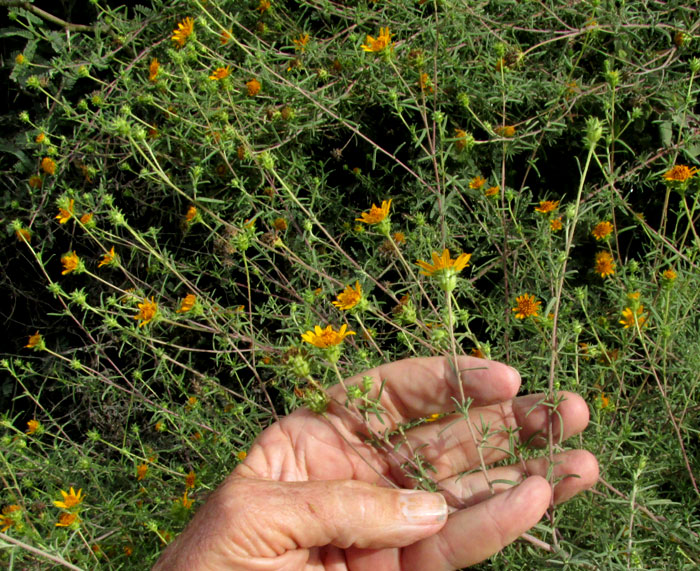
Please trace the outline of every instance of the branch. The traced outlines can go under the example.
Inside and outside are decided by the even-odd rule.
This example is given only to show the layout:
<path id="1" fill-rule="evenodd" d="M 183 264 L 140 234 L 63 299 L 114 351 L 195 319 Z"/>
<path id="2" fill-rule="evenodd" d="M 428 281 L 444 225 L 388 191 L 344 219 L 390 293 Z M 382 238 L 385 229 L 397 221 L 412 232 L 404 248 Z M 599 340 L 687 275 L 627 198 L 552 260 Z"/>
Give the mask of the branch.
<path id="1" fill-rule="evenodd" d="M 78 24 L 73 24 L 65 21 L 41 9 L 26 1 L 18 0 L 0 0 L 0 6 L 10 8 L 15 7 L 19 7 L 24 9 L 47 21 L 58 25 L 70 31 L 93 32 L 95 31 L 95 26 L 90 26 Z"/>

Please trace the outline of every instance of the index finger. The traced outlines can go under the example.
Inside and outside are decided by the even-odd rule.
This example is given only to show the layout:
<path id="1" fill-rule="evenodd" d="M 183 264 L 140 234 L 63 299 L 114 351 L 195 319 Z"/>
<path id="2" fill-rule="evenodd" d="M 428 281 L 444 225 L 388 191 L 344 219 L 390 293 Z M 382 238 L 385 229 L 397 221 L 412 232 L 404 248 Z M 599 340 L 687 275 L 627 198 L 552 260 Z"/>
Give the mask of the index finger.
<path id="1" fill-rule="evenodd" d="M 462 393 L 477 406 L 493 404 L 511 399 L 516 395 L 520 386 L 520 375 L 516 370 L 502 363 L 466 356 L 458 356 L 455 364 L 449 357 L 438 356 L 407 359 L 385 364 L 345 380 L 344 386 L 362 385 L 364 378 L 369 376 L 373 381 L 368 396 L 369 400 L 379 398 L 379 404 L 384 412 L 379 420 L 375 414 L 369 416 L 371 428 L 375 430 L 393 429 L 399 424 L 434 414 L 454 411 L 457 403 L 461 401 Z M 330 395 L 336 402 L 346 403 L 346 392 L 343 385 L 337 385 L 328 390 Z M 332 403 L 329 412 L 341 415 L 341 407 Z"/>

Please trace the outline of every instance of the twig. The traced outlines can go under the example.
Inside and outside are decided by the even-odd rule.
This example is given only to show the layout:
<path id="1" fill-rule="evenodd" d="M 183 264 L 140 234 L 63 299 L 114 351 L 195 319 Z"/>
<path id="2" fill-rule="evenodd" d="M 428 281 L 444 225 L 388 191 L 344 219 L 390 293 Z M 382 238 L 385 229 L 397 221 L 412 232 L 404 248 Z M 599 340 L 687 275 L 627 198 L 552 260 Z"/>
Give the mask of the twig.
<path id="1" fill-rule="evenodd" d="M 54 562 L 74 571 L 82 571 L 82 569 L 72 564 L 60 557 L 46 552 L 9 536 L 4 533 L 0 533 L 0 539 L 21 548 Z"/>
<path id="2" fill-rule="evenodd" d="M 91 26 L 79 24 L 74 24 L 61 19 L 45 11 L 26 1 L 16 0 L 0 0 L 0 6 L 9 8 L 16 7 L 22 8 L 47 21 L 58 25 L 70 31 L 95 32 L 97 27 Z"/>

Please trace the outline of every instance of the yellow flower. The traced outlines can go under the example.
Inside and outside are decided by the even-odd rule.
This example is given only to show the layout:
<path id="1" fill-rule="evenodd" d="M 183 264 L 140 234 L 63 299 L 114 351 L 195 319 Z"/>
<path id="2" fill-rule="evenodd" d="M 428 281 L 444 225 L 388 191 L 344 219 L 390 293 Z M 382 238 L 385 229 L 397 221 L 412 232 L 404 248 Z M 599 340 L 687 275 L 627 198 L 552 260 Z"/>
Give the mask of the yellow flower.
<path id="1" fill-rule="evenodd" d="M 480 176 L 475 176 L 477 177 L 472 178 L 469 183 L 469 188 L 476 190 L 480 189 L 486 182 L 486 179 Z"/>
<path id="2" fill-rule="evenodd" d="M 242 450 L 238 452 L 237 455 L 238 460 L 242 461 L 246 459 L 247 455 L 247 452 L 243 450 Z"/>
<path id="3" fill-rule="evenodd" d="M 494 197 L 498 195 L 500 191 L 500 187 L 496 185 L 497 186 L 492 186 L 488 188 L 484 191 L 485 196 L 488 197 Z"/>
<path id="4" fill-rule="evenodd" d="M 676 165 L 666 172 L 663 176 L 664 179 L 671 182 L 684 182 L 693 177 L 698 173 L 698 169 L 695 167 L 689 167 L 685 165 Z"/>
<path id="5" fill-rule="evenodd" d="M 596 253 L 595 262 L 595 267 L 594 271 L 604 278 L 615 273 L 615 263 L 612 256 L 609 252 L 605 251 L 601 251 Z"/>
<path id="6" fill-rule="evenodd" d="M 539 206 L 535 207 L 535 211 L 542 213 L 548 213 L 553 211 L 559 206 L 559 201 L 554 201 L 546 200 L 544 201 L 540 201 Z"/>
<path id="7" fill-rule="evenodd" d="M 388 216 L 392 200 L 391 198 L 387 201 L 382 201 L 381 207 L 378 207 L 373 203 L 369 212 L 363 212 L 360 218 L 356 218 L 355 220 L 368 224 L 376 224 L 381 222 Z"/>
<path id="8" fill-rule="evenodd" d="M 405 244 L 406 240 L 405 234 L 400 231 L 393 233 L 392 237 L 394 241 L 397 245 L 400 245 Z"/>
<path id="9" fill-rule="evenodd" d="M 622 311 L 622 319 L 618 322 L 623 325 L 625 329 L 635 326 L 635 321 L 638 323 L 640 328 L 643 326 L 646 321 L 646 317 L 644 314 L 643 316 L 644 306 L 640 305 L 635 312 L 632 308 L 628 307 Z"/>
<path id="10" fill-rule="evenodd" d="M 271 3 L 270 0 L 260 0 L 259 4 L 256 10 L 260 11 L 261 14 L 265 12 L 271 7 Z"/>
<path id="11" fill-rule="evenodd" d="M 299 38 L 291 40 L 295 45 L 295 50 L 305 52 L 306 45 L 307 45 L 310 39 L 310 35 L 307 33 L 305 34 L 300 34 Z"/>
<path id="12" fill-rule="evenodd" d="M 342 310 L 349 310 L 356 306 L 360 302 L 362 295 L 361 287 L 358 280 L 356 281 L 355 288 L 348 286 L 337 296 L 337 301 L 333 301 L 332 304 Z"/>
<path id="13" fill-rule="evenodd" d="M 216 68 L 214 72 L 209 77 L 209 79 L 214 80 L 220 80 L 225 78 L 229 76 L 230 72 L 230 66 L 225 66 L 227 67 L 222 67 Z"/>
<path id="14" fill-rule="evenodd" d="M 347 324 L 343 324 L 338 331 L 335 331 L 331 325 L 329 325 L 324 329 L 317 325 L 315 326 L 314 331 L 308 331 L 301 335 L 303 340 L 319 348 L 326 348 L 339 345 L 344 339 L 345 337 L 356 334 L 352 331 L 347 331 Z"/>
<path id="15" fill-rule="evenodd" d="M 175 313 L 183 313 L 188 312 L 193 309 L 196 301 L 196 295 L 192 294 L 187 294 L 181 302 L 180 307 Z"/>
<path id="16" fill-rule="evenodd" d="M 220 35 L 220 44 L 223 45 L 227 44 L 232 38 L 232 30 L 230 29 L 226 29 L 228 30 L 223 30 Z"/>
<path id="17" fill-rule="evenodd" d="M 33 175 L 29 177 L 28 184 L 33 188 L 37 188 L 35 189 L 41 188 L 43 182 L 40 176 L 36 175 Z"/>
<path id="18" fill-rule="evenodd" d="M 41 167 L 43 171 L 47 174 L 51 175 L 55 174 L 56 167 L 56 163 L 50 157 L 44 157 L 41 162 Z"/>
<path id="19" fill-rule="evenodd" d="M 44 142 L 45 140 L 45 134 L 42 132 L 40 132 L 35 138 L 35 142 L 38 144 L 40 144 Z"/>
<path id="20" fill-rule="evenodd" d="M 20 228 L 15 231 L 15 234 L 18 240 L 23 241 L 30 242 L 31 240 L 31 234 L 28 230 L 23 228 Z"/>
<path id="21" fill-rule="evenodd" d="M 148 470 L 148 465 L 144 463 L 139 465 L 138 465 L 136 469 L 137 475 L 137 481 L 141 481 L 142 480 L 146 477 Z"/>
<path id="22" fill-rule="evenodd" d="M 38 429 L 39 429 L 40 425 L 40 424 L 37 420 L 33 419 L 27 422 L 27 427 L 26 434 L 31 435 L 35 434 Z"/>
<path id="23" fill-rule="evenodd" d="M 194 20 L 190 17 L 186 17 L 185 19 L 178 23 L 178 28 L 174 30 L 171 38 L 179 47 L 183 47 L 188 37 L 193 33 L 194 25 Z"/>
<path id="24" fill-rule="evenodd" d="M 423 91 L 427 90 L 432 94 L 434 90 L 431 84 L 430 76 L 424 72 L 420 74 L 418 84 L 419 82 L 419 88 Z"/>
<path id="25" fill-rule="evenodd" d="M 80 221 L 83 225 L 88 225 L 92 222 L 94 215 L 93 213 L 86 213 L 81 216 Z"/>
<path id="26" fill-rule="evenodd" d="M 663 278 L 669 281 L 673 281 L 677 278 L 677 274 L 676 273 L 673 269 L 669 268 L 662 273 Z"/>
<path id="27" fill-rule="evenodd" d="M 68 206 L 68 209 L 66 209 L 59 207 L 59 214 L 54 218 L 58 219 L 60 224 L 65 224 L 73 215 L 74 199 L 70 199 Z"/>
<path id="28" fill-rule="evenodd" d="M 182 497 L 183 498 L 178 499 L 178 503 L 181 503 L 184 508 L 186 509 L 190 509 L 193 504 L 193 500 L 189 499 L 188 496 L 188 491 L 186 490 Z"/>
<path id="29" fill-rule="evenodd" d="M 188 224 L 193 221 L 193 220 L 197 215 L 198 212 L 196 207 L 192 205 L 190 205 L 185 215 L 185 223 Z"/>
<path id="30" fill-rule="evenodd" d="M 136 304 L 139 309 L 139 313 L 132 318 L 142 321 L 139 325 L 139 327 L 143 327 L 147 324 L 156 316 L 158 309 L 157 303 L 153 302 L 153 295 L 150 300 L 145 299 L 143 303 Z"/>
<path id="31" fill-rule="evenodd" d="M 30 336 L 29 336 L 27 345 L 24 346 L 27 348 L 34 348 L 40 346 L 43 342 L 42 336 L 40 335 L 38 331 L 36 333 Z"/>
<path id="32" fill-rule="evenodd" d="M 105 254 L 104 255 L 101 261 L 99 262 L 98 267 L 101 267 L 105 265 L 111 265 L 114 261 L 116 256 L 115 252 L 115 248 L 112 246 L 109 252 Z"/>
<path id="33" fill-rule="evenodd" d="M 193 489 L 195 485 L 196 475 L 194 471 L 190 471 L 187 475 L 185 479 L 186 490 L 187 489 Z"/>
<path id="34" fill-rule="evenodd" d="M 275 229 L 281 232 L 286 231 L 288 226 L 287 221 L 283 218 L 276 218 L 273 223 Z"/>
<path id="35" fill-rule="evenodd" d="M 61 527 L 67 527 L 72 525 L 75 521 L 80 521 L 77 514 L 73 513 L 62 513 L 59 517 L 59 521 L 54 526 Z"/>
<path id="36" fill-rule="evenodd" d="M 440 256 L 437 252 L 432 252 L 432 264 L 419 259 L 416 263 L 422 268 L 421 274 L 428 276 L 432 276 L 437 273 L 446 270 L 452 270 L 455 272 L 459 272 L 469 265 L 471 254 L 461 253 L 456 259 L 452 259 L 448 249 L 445 248 Z"/>
<path id="37" fill-rule="evenodd" d="M 75 251 L 69 253 L 62 256 L 61 261 L 65 270 L 62 271 L 62 275 L 65 275 L 74 271 L 79 268 L 80 260 Z"/>
<path id="38" fill-rule="evenodd" d="M 508 125 L 504 125 L 495 128 L 495 133 L 505 138 L 510 138 L 514 136 L 516 131 L 515 126 Z"/>
<path id="39" fill-rule="evenodd" d="M 391 40 L 392 35 L 388 27 L 381 27 L 379 35 L 376 39 L 369 35 L 366 36 L 366 44 L 362 44 L 361 47 L 365 52 L 380 52 L 388 47 L 393 49 L 393 44 Z"/>
<path id="40" fill-rule="evenodd" d="M 604 221 L 599 223 L 595 226 L 591 232 L 595 239 L 599 241 L 604 239 L 612 233 L 613 227 L 611 223 L 607 221 Z"/>
<path id="41" fill-rule="evenodd" d="M 562 217 L 557 217 L 559 218 L 552 218 L 550 221 L 550 227 L 551 231 L 556 232 L 561 230 L 563 226 L 562 223 Z"/>
<path id="42" fill-rule="evenodd" d="M 462 151 L 467 147 L 467 140 L 468 136 L 467 132 L 459 128 L 455 128 L 454 131 L 456 140 L 455 143 L 457 150 Z"/>
<path id="43" fill-rule="evenodd" d="M 256 79 L 254 78 L 246 82 L 247 91 L 248 95 L 252 97 L 257 95 L 261 89 L 261 83 Z"/>
<path id="44" fill-rule="evenodd" d="M 150 63 L 149 68 L 149 81 L 156 82 L 160 66 L 157 58 L 153 58 Z"/>
<path id="45" fill-rule="evenodd" d="M 26 59 L 24 55 L 20 53 L 15 58 L 15 60 L 16 64 L 21 65 L 25 63 Z"/>
<path id="46" fill-rule="evenodd" d="M 2 516 L 0 516 L 0 532 L 4 533 L 8 529 L 16 523 L 14 519 L 9 515 L 13 513 L 21 510 L 21 506 L 14 504 L 5 506 L 2 510 Z"/>
<path id="47" fill-rule="evenodd" d="M 63 497 L 63 501 L 54 501 L 54 506 L 65 509 L 70 509 L 75 506 L 80 504 L 84 498 L 82 495 L 82 489 L 78 489 L 77 495 L 73 487 L 70 487 L 70 492 L 66 492 L 62 490 L 59 491 Z"/>
<path id="48" fill-rule="evenodd" d="M 515 312 L 515 317 L 518 319 L 524 319 L 531 316 L 537 316 L 542 302 L 537 300 L 534 295 L 524 294 L 516 298 L 516 307 L 512 308 L 512 311 Z"/>

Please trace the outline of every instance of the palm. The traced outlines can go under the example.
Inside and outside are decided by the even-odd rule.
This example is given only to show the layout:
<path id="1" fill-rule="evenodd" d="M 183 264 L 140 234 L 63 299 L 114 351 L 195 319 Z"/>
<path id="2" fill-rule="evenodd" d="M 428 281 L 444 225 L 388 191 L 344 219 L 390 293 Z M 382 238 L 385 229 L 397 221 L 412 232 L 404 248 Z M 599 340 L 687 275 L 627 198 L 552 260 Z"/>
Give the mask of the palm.
<path id="1" fill-rule="evenodd" d="M 512 529 L 499 520 L 491 490 L 482 472 L 460 478 L 461 473 L 479 466 L 480 459 L 473 436 L 485 420 L 490 426 L 489 446 L 480 448 L 485 462 L 492 463 L 504 457 L 503 449 L 517 427 L 521 438 L 527 438 L 547 427 L 547 414 L 544 407 L 530 411 L 542 397 L 534 395 L 513 400 L 518 384 L 506 366 L 464 357 L 460 362 L 461 370 L 470 369 L 464 390 L 475 402 L 469 416 L 475 419 L 471 430 L 460 416 L 453 414 L 408 430 L 408 444 L 395 452 L 378 449 L 365 443 L 368 426 L 359 416 L 339 404 L 345 401 L 344 390 L 339 385 L 330 390 L 334 401 L 324 417 L 301 408 L 264 431 L 256 441 L 245 462 L 234 471 L 234 476 L 285 482 L 355 480 L 381 486 L 414 487 L 400 465 L 416 448 L 435 469 L 433 478 L 447 494 L 455 508 L 465 508 L 455 512 L 438 535 L 401 548 L 367 549 L 359 544 L 304 548 L 303 530 L 292 560 L 311 568 L 358 569 L 451 568 L 479 561 L 517 537 L 529 515 L 520 513 Z M 369 415 L 369 429 L 376 435 L 409 420 L 439 412 L 449 412 L 459 394 L 455 377 L 445 359 L 431 358 L 397 362 L 368 372 L 379 387 L 381 379 L 387 382 L 380 402 L 385 412 L 381 421 Z M 579 473 L 581 478 L 563 479 L 555 493 L 555 499 L 564 500 L 588 486 L 597 474 L 595 460 L 586 453 L 563 453 L 556 471 L 561 474 Z M 579 431 L 587 424 L 587 409 L 577 396 L 572 395 L 559 406 L 564 438 Z M 527 466 L 495 468 L 490 479 L 519 481 L 528 473 L 545 475 L 547 463 L 533 461 Z M 549 502 L 550 488 L 537 478 L 531 493 L 542 502 Z M 542 515 L 533 507 L 532 524 Z M 270 570 L 281 564 L 278 559 L 271 559 Z M 346 386 L 360 381 L 362 376 L 347 380 Z M 495 491 L 502 492 L 510 487 L 500 484 Z M 265 522 L 257 522 L 264 534 Z M 474 542 L 464 541 L 468 537 L 476 538 Z M 273 552 L 283 551 L 272 545 Z M 423 567 L 421 561 L 431 562 Z"/>

